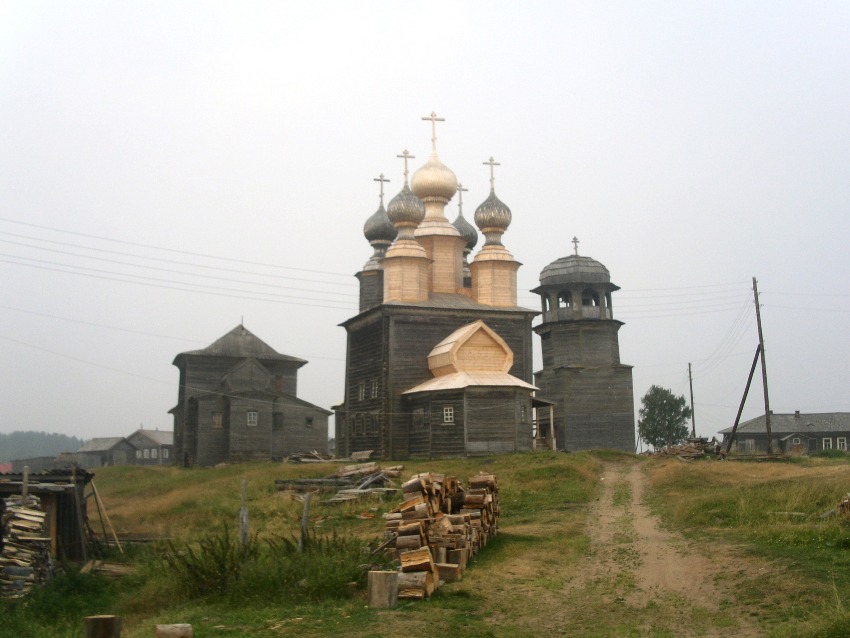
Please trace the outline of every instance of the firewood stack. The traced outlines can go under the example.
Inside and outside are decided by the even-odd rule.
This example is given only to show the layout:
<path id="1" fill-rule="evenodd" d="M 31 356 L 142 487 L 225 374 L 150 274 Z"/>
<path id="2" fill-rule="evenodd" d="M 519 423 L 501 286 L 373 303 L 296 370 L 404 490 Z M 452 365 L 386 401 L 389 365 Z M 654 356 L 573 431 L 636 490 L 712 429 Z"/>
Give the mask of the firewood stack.
<path id="1" fill-rule="evenodd" d="M 480 474 L 470 479 L 470 488 L 466 490 L 458 478 L 430 472 L 416 475 L 402 485 L 404 501 L 384 516 L 386 523 L 387 551 L 399 559 L 401 570 L 398 595 L 402 598 L 420 599 L 431 595 L 441 582 L 450 582 L 461 579 L 468 560 L 496 534 L 498 527 L 498 491 L 496 477 L 491 474 Z"/>
<path id="2" fill-rule="evenodd" d="M 2 551 L 0 551 L 0 597 L 17 598 L 24 596 L 34 584 L 45 582 L 53 572 L 49 549 L 50 540 L 45 519 L 46 513 L 40 509 L 40 501 L 37 496 L 29 495 L 25 504 L 20 496 L 15 496 L 5 499 L 5 509 L 2 519 Z"/>

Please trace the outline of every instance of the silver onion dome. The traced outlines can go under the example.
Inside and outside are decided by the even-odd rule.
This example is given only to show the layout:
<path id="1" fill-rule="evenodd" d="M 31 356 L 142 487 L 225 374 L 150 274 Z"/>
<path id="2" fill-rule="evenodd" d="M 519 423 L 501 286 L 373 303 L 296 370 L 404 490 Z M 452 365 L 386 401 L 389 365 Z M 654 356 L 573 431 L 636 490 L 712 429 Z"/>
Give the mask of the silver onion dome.
<path id="1" fill-rule="evenodd" d="M 364 225 L 364 236 L 370 243 L 379 242 L 391 243 L 397 237 L 397 230 L 390 220 L 387 212 L 382 203 L 379 207 L 367 220 Z"/>
<path id="2" fill-rule="evenodd" d="M 403 188 L 389 203 L 387 210 L 388 217 L 391 223 L 398 228 L 400 224 L 417 226 L 425 216 L 425 208 L 423 203 L 411 190 L 406 182 Z"/>
<path id="3" fill-rule="evenodd" d="M 474 226 L 468 222 L 459 210 L 458 216 L 452 224 L 466 242 L 466 249 L 471 251 L 476 245 L 478 241 L 478 234 Z"/>
<path id="4" fill-rule="evenodd" d="M 486 234 L 486 231 L 490 229 L 504 232 L 509 226 L 512 219 L 511 209 L 498 198 L 492 189 L 489 195 L 485 201 L 479 205 L 475 212 L 474 217 L 475 223 L 480 230 Z"/>

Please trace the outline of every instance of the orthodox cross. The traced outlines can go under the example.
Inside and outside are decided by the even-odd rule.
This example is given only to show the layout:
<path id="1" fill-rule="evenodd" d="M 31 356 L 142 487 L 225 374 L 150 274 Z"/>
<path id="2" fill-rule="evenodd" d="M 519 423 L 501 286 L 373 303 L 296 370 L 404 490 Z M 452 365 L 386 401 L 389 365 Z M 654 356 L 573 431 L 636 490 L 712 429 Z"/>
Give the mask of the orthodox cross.
<path id="1" fill-rule="evenodd" d="M 575 255 L 578 256 L 578 247 L 579 241 L 575 235 L 572 240 L 572 242 L 574 246 Z"/>
<path id="2" fill-rule="evenodd" d="M 490 165 L 490 176 L 491 192 L 494 192 L 494 166 L 500 166 L 500 163 L 496 162 L 492 156 L 491 156 L 488 161 L 483 162 L 484 165 Z"/>
<path id="3" fill-rule="evenodd" d="M 411 155 L 407 149 L 405 149 L 402 154 L 398 155 L 397 154 L 397 158 L 404 158 L 404 175 L 405 185 L 408 181 L 408 159 L 415 159 L 415 156 Z"/>
<path id="4" fill-rule="evenodd" d="M 446 118 L 441 118 L 437 117 L 436 113 L 432 111 L 431 116 L 422 117 L 421 120 L 430 120 L 432 124 L 432 151 L 436 153 L 436 122 L 444 122 Z"/>
<path id="5" fill-rule="evenodd" d="M 380 182 L 380 203 L 383 207 L 384 191 L 384 183 L 389 183 L 390 181 L 388 178 L 387 180 L 382 172 L 378 178 L 373 178 L 373 181 Z"/>
<path id="6" fill-rule="evenodd" d="M 460 215 L 462 215 L 462 193 L 468 191 L 468 189 L 463 187 L 461 183 L 458 183 L 457 192 L 458 190 L 458 210 Z"/>

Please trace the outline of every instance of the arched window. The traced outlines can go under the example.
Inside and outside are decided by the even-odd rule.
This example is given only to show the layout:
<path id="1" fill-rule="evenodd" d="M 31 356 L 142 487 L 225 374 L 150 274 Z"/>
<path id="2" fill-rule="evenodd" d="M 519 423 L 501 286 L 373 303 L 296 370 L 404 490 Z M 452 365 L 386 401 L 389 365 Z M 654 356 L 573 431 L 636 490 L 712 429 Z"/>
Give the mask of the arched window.
<path id="1" fill-rule="evenodd" d="M 599 307 L 599 297 L 595 290 L 589 289 L 585 289 L 582 294 L 582 305 L 586 306 Z"/>
<path id="2" fill-rule="evenodd" d="M 572 301 L 571 292 L 568 290 L 563 290 L 558 292 L 558 308 L 568 308 L 572 306 Z"/>
<path id="3" fill-rule="evenodd" d="M 548 296 L 549 295 L 543 295 L 542 298 L 542 311 L 545 313 L 549 312 L 550 308 L 550 300 Z"/>

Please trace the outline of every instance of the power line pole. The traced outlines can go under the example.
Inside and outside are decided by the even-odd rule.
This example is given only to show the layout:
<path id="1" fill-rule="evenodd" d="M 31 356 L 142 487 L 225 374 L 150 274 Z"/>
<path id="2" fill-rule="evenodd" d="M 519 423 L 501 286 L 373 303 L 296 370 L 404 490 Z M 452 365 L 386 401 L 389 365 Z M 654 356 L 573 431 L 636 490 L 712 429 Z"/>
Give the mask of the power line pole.
<path id="1" fill-rule="evenodd" d="M 765 352 L 760 311 L 759 295 L 757 285 L 757 281 L 754 276 L 752 279 L 758 331 L 759 338 L 760 358 L 762 373 L 766 430 L 768 446 L 768 454 L 772 456 L 773 452 L 771 425 L 767 376 L 765 360 Z"/>
<path id="2" fill-rule="evenodd" d="M 696 439 L 695 424 L 694 403 L 693 394 L 693 390 L 692 373 L 691 364 L 689 361 L 688 368 L 689 377 L 690 395 L 691 418 L 692 422 L 692 438 Z"/>

